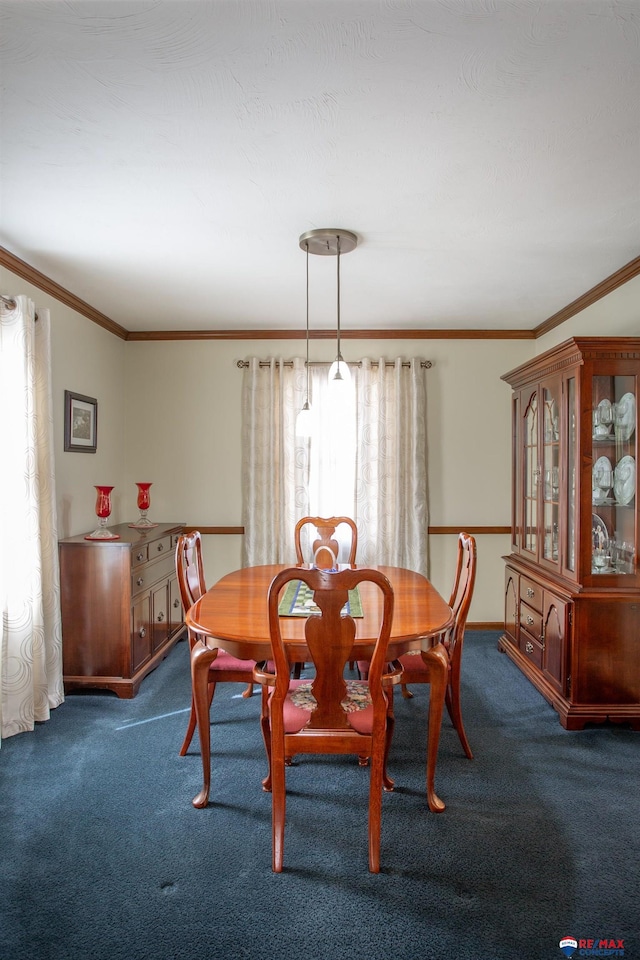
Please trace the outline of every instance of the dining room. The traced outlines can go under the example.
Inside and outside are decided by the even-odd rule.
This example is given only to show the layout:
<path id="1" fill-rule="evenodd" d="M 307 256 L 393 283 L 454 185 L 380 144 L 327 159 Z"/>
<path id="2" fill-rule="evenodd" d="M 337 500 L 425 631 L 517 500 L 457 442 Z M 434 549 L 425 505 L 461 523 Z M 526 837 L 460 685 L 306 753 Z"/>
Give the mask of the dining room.
<path id="1" fill-rule="evenodd" d="M 426 811 L 424 742 L 429 688 L 409 701 L 396 697 L 398 767 L 390 767 L 398 785 L 383 805 L 383 877 L 386 906 L 366 879 L 366 787 L 362 780 L 344 786 L 345 759 L 322 778 L 347 791 L 349 809 L 358 813 L 335 845 L 325 845 L 324 834 L 336 834 L 333 801 L 321 813 L 314 809 L 312 782 L 298 781 L 288 812 L 288 875 L 294 877 L 293 908 L 300 911 L 306 885 L 314 875 L 314 895 L 337 923 L 318 927 L 318 956 L 351 956 L 358 944 L 339 919 L 364 908 L 378 944 L 410 958 L 429 940 L 433 956 L 465 955 L 473 960 L 488 947 L 492 956 L 513 957 L 513 922 L 519 954 L 536 960 L 554 953 L 571 917 L 577 937 L 594 923 L 627 943 L 635 926 L 627 895 L 638 806 L 631 782 L 633 741 L 631 731 L 587 731 L 583 739 L 563 733 L 554 711 L 497 650 L 502 614 L 500 555 L 507 550 L 508 535 L 477 531 L 479 570 L 465 655 L 465 722 L 477 759 L 469 763 L 445 714 L 438 757 L 438 787 L 448 806 L 442 817 Z M 210 850 L 210 828 L 194 818 L 233 808 L 232 798 L 255 788 L 258 807 L 242 804 L 237 820 L 215 828 L 227 839 L 214 855 L 215 866 L 234 865 L 219 881 L 233 891 L 249 887 L 255 909 L 236 931 L 225 920 L 235 906 L 227 896 L 218 899 L 224 951 L 245 949 L 251 957 L 262 957 L 273 904 L 263 880 L 270 866 L 269 797 L 258 787 L 266 766 L 258 725 L 258 696 L 252 697 L 252 717 L 231 686 L 216 693 L 213 766 L 216 801 L 201 811 L 191 805 L 201 785 L 202 763 L 196 746 L 189 757 L 177 756 L 188 714 L 190 681 L 183 643 L 179 643 L 129 702 L 104 692 L 71 694 L 53 715 L 83 747 L 87 770 L 74 776 L 53 745 L 68 743 L 52 724 L 38 725 L 36 755 L 41 776 L 18 766 L 20 736 L 3 743 L 3 768 L 31 785 L 32 802 L 52 810 L 48 788 L 58 782 L 54 768 L 69 770 L 55 806 L 61 818 L 74 806 L 87 815 L 75 819 L 69 848 L 91 851 L 84 865 L 55 846 L 44 857 L 70 883 L 68 907 L 51 891 L 31 885 L 36 876 L 21 845 L 5 848 L 25 864 L 21 888 L 26 906 L 50 898 L 55 942 L 78 958 L 86 949 L 93 922 L 95 955 L 115 957 L 120 949 L 110 931 L 114 919 L 85 894 L 96 882 L 88 860 L 100 856 L 110 863 L 99 886 L 104 902 L 141 901 L 124 876 L 146 893 L 152 925 L 120 915 L 119 926 L 135 938 L 137 955 L 191 957 L 205 948 L 216 957 L 219 947 L 198 931 L 197 892 L 176 897 L 180 912 L 167 907 L 186 873 L 201 874 L 202 850 Z M 101 356 L 94 386 L 102 405 L 99 448 L 92 458 L 68 454 L 58 457 L 62 532 L 92 530 L 96 520 L 93 463 L 115 465 L 115 521 L 137 517 L 135 482 L 145 458 L 153 462 L 152 518 L 175 514 L 189 524 L 217 527 L 202 538 L 209 583 L 241 567 L 241 534 L 225 521 L 239 517 L 240 453 L 229 397 L 240 403 L 242 375 L 235 361 L 247 355 L 246 344 L 124 343 L 52 298 L 58 320 L 54 334 L 54 379 L 61 388 L 81 356 Z M 470 515 L 486 524 L 507 521 L 509 463 L 501 474 L 493 469 L 501 456 L 508 461 L 509 393 L 499 376 L 530 352 L 520 344 L 431 342 L 427 389 L 444 393 L 428 405 L 430 451 L 455 451 L 453 463 L 429 457 L 430 519 L 462 523 Z M 604 315 L 616 317 L 621 335 L 632 327 L 636 301 L 633 281 L 564 326 L 567 333 L 596 331 Z M 151 861 L 124 840 L 129 831 L 99 833 L 118 818 L 117 810 L 153 806 L 159 789 L 165 799 L 147 841 Z M 467 405 L 467 419 L 457 418 L 456 437 L 439 425 L 444 407 L 455 412 L 460 398 L 446 376 L 436 379 L 438 367 L 454 365 L 478 382 L 487 376 L 483 405 Z M 431 579 L 443 596 L 448 596 L 456 535 L 436 532 L 430 538 Z M 184 420 L 174 370 L 188 369 L 206 397 L 207 418 Z M 475 467 L 469 484 L 468 450 L 475 450 L 488 415 L 505 441 L 485 471 Z M 410 934 L 399 937 L 394 918 L 401 890 L 412 892 Z M 117 740 L 112 774 L 93 767 L 104 755 L 104 733 L 113 727 Z M 609 832 L 591 825 L 595 809 L 610 809 L 613 782 L 619 797 Z M 198 469 L 183 463 L 171 434 L 198 450 Z M 438 883 L 434 885 L 427 851 L 444 842 Z M 27 933 L 17 933 L 15 956 L 30 956 Z M 149 736 L 168 722 L 160 737 L 173 748 L 160 753 Z M 234 766 L 239 726 L 250 743 Z M 189 511 L 181 510 L 184 474 L 189 473 Z M 99 801 L 78 788 L 79 780 L 97 788 Z M 458 510 L 452 511 L 448 492 L 460 486 Z M 128 408 L 136 409 L 135 424 L 149 422 L 143 433 L 130 423 Z M 388 861 L 389 839 L 401 852 L 401 859 Z M 441 905 L 435 918 L 424 905 L 435 897 Z M 313 777 L 319 768 L 303 763 L 295 769 Z M 460 848 L 452 832 L 461 829 L 469 846 Z M 171 861 L 177 834 L 188 840 Z M 409 808 L 389 807 L 390 797 L 409 802 Z M 455 863 L 454 903 L 447 870 Z M 234 482 L 219 466 L 236 464 Z M 203 433 L 217 437 L 210 447 L 202 444 Z M 37 926 L 35 944 L 50 934 Z M 485 464 L 482 445 L 473 464 Z M 363 868 L 354 880 L 354 856 Z M 132 856 L 143 868 L 142 876 L 133 869 Z M 160 386 L 172 376 L 171 394 Z M 187 864 L 182 870 L 169 869 L 170 862 Z M 62 401 L 56 415 L 62 433 Z M 57 813 L 48 825 L 55 837 Z M 121 791 L 138 783 L 134 796 Z M 416 735 L 414 711 L 421 711 Z M 345 857 L 337 868 L 336 849 Z"/>
<path id="2" fill-rule="evenodd" d="M 7 451 L 21 392 L 8 377 L 31 366 L 8 358 L 8 345 L 48 340 L 39 383 L 50 402 L 44 512 L 51 520 L 45 558 L 61 557 L 64 617 L 60 618 L 55 580 L 45 581 L 43 615 L 55 624 L 44 645 L 37 630 L 9 647 L 7 624 L 26 629 L 16 590 L 6 589 L 0 672 L 0 820 L 3 830 L 0 953 L 11 960 L 226 957 L 236 953 L 254 960 L 273 955 L 501 958 L 635 952 L 640 919 L 631 891 L 638 871 L 634 731 L 603 716 L 582 730 L 563 728 L 553 702 L 560 684 L 565 701 L 585 679 L 561 661 L 552 680 L 517 669 L 504 573 L 516 530 L 513 395 L 507 376 L 575 338 L 637 339 L 640 286 L 636 209 L 637 181 L 637 13 L 630 2 L 554 5 L 406 0 L 395 3 L 171 3 L 24 4 L 3 0 L 0 9 L 7 27 L 2 226 L 0 245 L 2 448 Z M 279 532 L 277 565 L 294 562 L 294 520 L 315 508 L 298 473 L 306 446 L 291 440 L 285 498 L 268 488 L 249 433 L 277 458 L 271 422 L 248 417 L 251 376 L 258 371 L 295 380 L 280 408 L 289 430 L 308 402 L 326 417 L 324 438 L 354 428 L 358 455 L 345 476 L 368 565 L 385 567 L 399 607 L 415 620 L 390 635 L 393 654 L 406 658 L 447 629 L 460 531 L 472 536 L 478 553 L 460 678 L 464 737 L 435 672 L 394 693 L 393 734 L 382 775 L 380 861 L 367 858 L 369 766 L 348 755 L 286 757 L 287 809 L 284 867 L 273 872 L 272 809 L 263 689 L 270 689 L 266 665 L 248 684 L 221 683 L 208 703 L 212 642 L 190 646 L 181 623 L 268 664 L 267 581 L 261 581 L 259 634 L 230 607 L 233 630 L 207 607 L 231 581 L 263 566 Z M 596 504 L 607 521 L 590 544 L 592 463 L 582 458 L 582 531 L 560 545 L 554 520 L 539 545 L 547 572 L 555 561 L 561 592 L 605 596 L 614 617 L 598 613 L 587 660 L 599 657 L 628 714 L 639 698 L 610 643 L 610 626 L 636 573 L 635 432 L 618 445 L 611 395 L 594 395 L 595 410 L 611 409 L 601 437 L 633 472 L 605 471 Z M 378 435 L 420 454 L 419 496 L 412 499 L 409 461 L 393 464 L 394 492 L 379 484 L 373 524 L 374 459 L 362 460 L 362 405 L 387 373 L 404 398 L 404 371 L 419 377 L 422 393 L 384 431 L 386 393 Z M 27 541 L 16 506 L 26 486 L 8 459 L 2 472 L 3 582 L 23 586 L 17 550 Z M 176 594 L 174 554 L 180 535 L 200 531 L 208 599 L 188 607 Z M 338 358 L 353 372 L 358 407 L 325 403 L 326 373 Z M 357 644 L 347 659 L 349 681 L 362 681 L 375 643 L 364 616 L 354 616 Z M 531 565 L 513 562 L 506 569 L 522 588 L 516 607 L 538 624 L 547 598 L 529 599 Z M 541 514 L 571 480 L 565 462 L 544 465 L 539 491 Z M 310 650 L 300 619 L 292 630 L 301 683 L 310 683 Z M 304 241 L 321 233 L 327 249 L 311 258 Z M 637 396 L 626 366 L 620 397 Z M 535 658 L 546 642 L 542 627 L 530 646 Z M 3 336 L 21 311 L 22 333 Z M 316 443 L 316 483 L 326 448 Z M 63 557 L 79 547 L 71 575 Z M 575 564 L 592 579 L 583 591 Z"/>

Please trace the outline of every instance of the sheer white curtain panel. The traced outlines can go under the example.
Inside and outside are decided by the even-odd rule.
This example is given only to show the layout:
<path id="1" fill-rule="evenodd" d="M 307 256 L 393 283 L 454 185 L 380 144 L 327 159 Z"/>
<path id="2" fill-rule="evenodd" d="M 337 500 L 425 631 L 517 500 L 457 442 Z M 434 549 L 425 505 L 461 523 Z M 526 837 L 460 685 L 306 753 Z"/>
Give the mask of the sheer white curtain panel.
<path id="1" fill-rule="evenodd" d="M 15 298 L 15 308 L 0 307 L 0 403 L 4 414 L 0 419 L 0 442 L 3 464 L 0 478 L 0 739 L 34 729 L 35 722 L 49 720 L 50 710 L 64 701 L 53 441 L 51 382 L 50 320 L 48 310 L 39 310 L 36 322 L 34 304 L 23 296 Z"/>
<path id="2" fill-rule="evenodd" d="M 381 563 L 407 568 L 428 575 L 427 437 L 426 432 L 426 371 L 420 358 L 408 361 L 398 358 L 391 364 L 380 357 L 377 363 L 365 358 L 354 370 L 356 397 L 356 487 L 354 517 L 358 528 L 358 562 L 365 564 Z"/>
<path id="3" fill-rule="evenodd" d="M 308 443 L 295 435 L 295 419 L 305 400 L 306 378 L 304 359 L 295 358 L 292 365 L 285 365 L 282 359 L 272 358 L 267 367 L 257 358 L 251 358 L 244 371 L 242 401 L 242 488 L 244 537 L 243 542 L 243 562 L 245 566 L 265 564 L 295 562 L 294 528 L 298 518 L 308 512 Z"/>
<path id="4" fill-rule="evenodd" d="M 243 481 L 244 564 L 294 562 L 293 529 L 303 515 L 351 515 L 358 524 L 358 563 L 399 565 L 428 574 L 427 446 L 426 437 L 426 373 L 420 359 L 388 361 L 366 359 L 351 367 L 352 384 L 337 398 L 328 382 L 326 365 L 310 364 L 310 395 L 313 427 L 310 439 L 295 436 L 295 418 L 305 399 L 305 361 L 297 358 L 289 368 L 276 359 L 263 366 L 253 357 L 245 371 L 243 395 Z"/>

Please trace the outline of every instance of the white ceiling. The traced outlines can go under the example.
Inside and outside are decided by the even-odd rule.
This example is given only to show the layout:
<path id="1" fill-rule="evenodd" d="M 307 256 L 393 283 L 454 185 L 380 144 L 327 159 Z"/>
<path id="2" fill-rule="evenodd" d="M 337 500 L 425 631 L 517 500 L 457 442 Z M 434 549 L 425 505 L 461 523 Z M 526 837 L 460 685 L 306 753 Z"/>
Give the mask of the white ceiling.
<path id="1" fill-rule="evenodd" d="M 298 329 L 304 326 L 305 257 L 297 242 L 301 232 L 320 227 L 347 228 L 359 236 L 358 248 L 341 259 L 343 329 L 531 329 L 640 254 L 640 3 L 636 0 L 177 0 L 171 2 L 2 0 L 2 159 L 0 244 L 129 330 Z M 335 257 L 310 257 L 311 327 L 335 327 Z"/>

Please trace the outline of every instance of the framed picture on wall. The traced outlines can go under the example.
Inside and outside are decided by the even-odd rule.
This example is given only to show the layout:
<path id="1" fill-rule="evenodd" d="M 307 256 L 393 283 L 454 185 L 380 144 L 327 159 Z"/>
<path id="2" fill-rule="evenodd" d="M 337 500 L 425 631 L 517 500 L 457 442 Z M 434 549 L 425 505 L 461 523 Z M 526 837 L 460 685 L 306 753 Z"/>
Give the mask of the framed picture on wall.
<path id="1" fill-rule="evenodd" d="M 65 390 L 64 445 L 64 451 L 95 453 L 97 448 L 97 399 Z"/>

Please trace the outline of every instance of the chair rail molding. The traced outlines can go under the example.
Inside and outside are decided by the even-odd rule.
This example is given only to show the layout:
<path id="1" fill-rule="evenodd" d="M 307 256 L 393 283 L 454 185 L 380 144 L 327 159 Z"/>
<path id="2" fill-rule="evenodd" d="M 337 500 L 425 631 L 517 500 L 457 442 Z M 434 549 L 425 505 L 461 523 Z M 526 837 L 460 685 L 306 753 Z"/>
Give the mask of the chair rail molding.
<path id="1" fill-rule="evenodd" d="M 428 526 L 428 535 L 453 535 L 458 536 L 461 530 L 474 535 L 510 535 L 511 529 L 510 525 L 491 526 L 467 524 L 462 523 L 457 525 L 439 526 Z M 204 535 L 244 535 L 244 526 L 215 526 L 195 525 L 193 526 L 185 526 L 185 532 L 193 532 L 198 530 Z"/>

